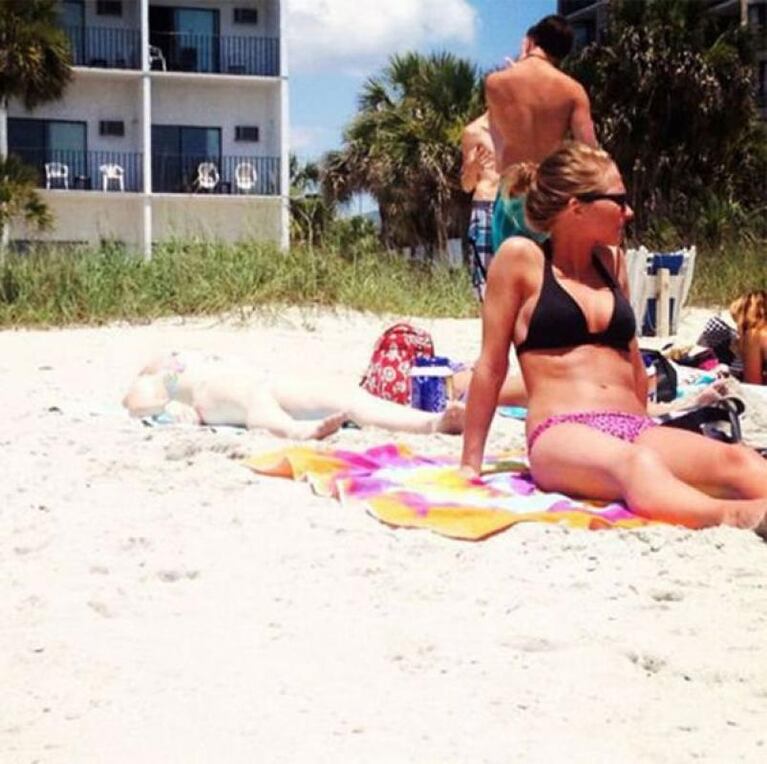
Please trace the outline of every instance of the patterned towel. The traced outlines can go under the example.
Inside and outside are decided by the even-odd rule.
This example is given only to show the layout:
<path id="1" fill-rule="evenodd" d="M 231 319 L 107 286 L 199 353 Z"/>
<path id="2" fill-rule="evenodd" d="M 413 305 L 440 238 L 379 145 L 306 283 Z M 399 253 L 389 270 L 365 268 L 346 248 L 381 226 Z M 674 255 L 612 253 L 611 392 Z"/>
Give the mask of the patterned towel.
<path id="1" fill-rule="evenodd" d="M 308 481 L 317 494 L 338 499 L 342 504 L 361 503 L 368 512 L 381 521 L 393 526 L 426 528 L 449 537 L 471 540 L 483 539 L 521 521 L 538 521 L 562 523 L 579 528 L 638 527 L 649 523 L 627 510 L 623 504 L 573 500 L 561 494 L 541 492 L 534 486 L 523 457 L 512 453 L 488 458 L 481 478 L 471 480 L 458 474 L 456 458 L 419 456 L 403 445 L 388 444 L 361 452 L 337 450 L 329 451 L 308 447 L 293 447 L 245 459 L 245 465 L 262 474 Z"/>

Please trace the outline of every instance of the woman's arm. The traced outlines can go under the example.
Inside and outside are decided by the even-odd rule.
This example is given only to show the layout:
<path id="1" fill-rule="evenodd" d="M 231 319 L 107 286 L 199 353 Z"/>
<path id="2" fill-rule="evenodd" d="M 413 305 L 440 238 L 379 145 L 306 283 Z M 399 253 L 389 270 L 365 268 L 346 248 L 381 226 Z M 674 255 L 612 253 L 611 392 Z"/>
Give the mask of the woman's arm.
<path id="1" fill-rule="evenodd" d="M 648 386 L 647 373 L 639 348 L 638 340 L 636 336 L 632 341 L 629 349 L 634 379 L 634 386 L 637 398 L 642 406 L 647 407 Z M 624 249 L 617 247 L 616 252 L 616 269 L 618 285 L 630 305 L 630 298 L 627 267 Z M 641 317 L 635 317 L 635 320 L 640 321 Z"/>
<path id="2" fill-rule="evenodd" d="M 748 330 L 741 340 L 741 350 L 743 358 L 744 372 L 743 381 L 750 384 L 756 384 L 761 385 L 763 382 L 763 372 L 764 354 L 762 346 L 762 340 L 760 332 L 756 330 Z"/>
<path id="3" fill-rule="evenodd" d="M 489 272 L 482 319 L 482 348 L 469 388 L 461 465 L 469 473 L 478 474 L 481 468 L 488 431 L 498 403 L 498 397 L 508 369 L 508 357 L 518 312 L 524 298 L 526 275 L 534 262 L 540 262 L 542 255 L 538 247 L 533 242 L 519 238 L 511 238 L 504 243 L 493 260 Z"/>

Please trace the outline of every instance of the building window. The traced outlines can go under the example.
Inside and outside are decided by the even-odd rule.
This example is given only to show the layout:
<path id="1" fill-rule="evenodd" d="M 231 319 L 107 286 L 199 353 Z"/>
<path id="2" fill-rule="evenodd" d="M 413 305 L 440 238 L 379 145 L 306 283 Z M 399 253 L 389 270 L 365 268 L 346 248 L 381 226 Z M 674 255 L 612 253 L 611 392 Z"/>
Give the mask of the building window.
<path id="1" fill-rule="evenodd" d="M 125 128 L 124 121 L 118 120 L 104 120 L 99 122 L 99 134 L 102 136 L 123 137 L 125 134 Z"/>
<path id="2" fill-rule="evenodd" d="M 161 49 L 170 71 L 215 72 L 220 71 L 220 62 L 219 11 L 211 9 L 187 8 L 149 5 L 150 44 Z"/>
<path id="3" fill-rule="evenodd" d="M 113 16 L 122 17 L 122 0 L 97 0 L 96 7 L 96 11 L 97 15 L 108 16 Z"/>
<path id="4" fill-rule="evenodd" d="M 38 169 L 40 181 L 45 180 L 45 163 L 58 162 L 67 166 L 71 186 L 76 179 L 87 177 L 87 131 L 85 122 L 9 118 L 8 123 L 8 136 L 9 152 L 17 155 L 26 163 Z"/>
<path id="5" fill-rule="evenodd" d="M 258 22 L 258 11 L 254 8 L 233 8 L 233 21 L 237 24 L 243 24 L 256 25 Z"/>
<path id="6" fill-rule="evenodd" d="M 222 170 L 221 157 L 221 129 L 213 127 L 194 127 L 167 125 L 152 125 L 152 184 L 154 192 L 181 193 L 194 191 L 199 165 L 204 162 L 212 162 L 220 174 Z"/>
<path id="7" fill-rule="evenodd" d="M 596 28 L 593 20 L 587 20 L 573 23 L 572 26 L 574 41 L 574 49 L 579 50 L 594 42 L 596 37 Z"/>
<path id="8" fill-rule="evenodd" d="M 240 142 L 259 142 L 259 126 L 235 126 L 235 141 Z"/>

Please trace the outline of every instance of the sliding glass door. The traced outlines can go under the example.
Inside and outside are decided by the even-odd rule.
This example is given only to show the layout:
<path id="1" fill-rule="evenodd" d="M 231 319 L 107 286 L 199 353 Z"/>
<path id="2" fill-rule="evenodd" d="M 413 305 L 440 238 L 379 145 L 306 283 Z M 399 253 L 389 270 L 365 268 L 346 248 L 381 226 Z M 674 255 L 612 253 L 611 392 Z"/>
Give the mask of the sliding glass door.
<path id="1" fill-rule="evenodd" d="M 209 127 L 196 127 L 165 125 L 152 125 L 152 168 L 153 188 L 154 192 L 179 193 L 188 193 L 196 190 L 199 166 L 202 162 L 212 162 L 220 173 L 221 167 L 221 128 Z"/>
<path id="2" fill-rule="evenodd" d="M 165 6 L 150 6 L 150 43 L 162 49 L 169 69 L 196 72 L 216 72 L 220 71 L 219 60 L 219 10 L 185 8 Z"/>
<path id="3" fill-rule="evenodd" d="M 87 133 L 86 122 L 8 118 L 8 129 L 9 152 L 17 155 L 26 163 L 38 168 L 41 182 L 45 180 L 45 165 L 56 162 L 66 166 L 70 188 L 76 179 L 87 177 Z"/>

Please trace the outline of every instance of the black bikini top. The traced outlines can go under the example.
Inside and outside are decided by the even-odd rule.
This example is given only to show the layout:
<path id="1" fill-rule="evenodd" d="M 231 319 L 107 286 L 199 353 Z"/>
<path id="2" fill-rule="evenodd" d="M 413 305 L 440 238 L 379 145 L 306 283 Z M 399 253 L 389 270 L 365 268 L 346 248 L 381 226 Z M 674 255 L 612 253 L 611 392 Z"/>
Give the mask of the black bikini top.
<path id="1" fill-rule="evenodd" d="M 533 311 L 525 340 L 516 347 L 517 354 L 539 349 L 559 349 L 591 344 L 608 346 L 626 352 L 636 332 L 635 318 L 630 304 L 611 275 L 597 256 L 593 255 L 594 266 L 611 290 L 614 298 L 613 312 L 607 328 L 600 332 L 589 332 L 585 315 L 576 301 L 558 282 L 554 275 L 550 239 L 542 243 L 545 257 L 543 282 L 537 304 Z"/>

